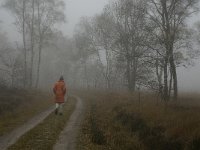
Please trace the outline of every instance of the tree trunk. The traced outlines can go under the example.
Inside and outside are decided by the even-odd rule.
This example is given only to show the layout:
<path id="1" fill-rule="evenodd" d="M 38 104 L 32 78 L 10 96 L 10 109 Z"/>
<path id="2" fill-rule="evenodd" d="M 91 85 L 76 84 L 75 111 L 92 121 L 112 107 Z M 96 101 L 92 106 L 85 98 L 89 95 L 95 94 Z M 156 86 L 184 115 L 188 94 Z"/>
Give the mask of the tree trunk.
<path id="1" fill-rule="evenodd" d="M 177 100 L 178 98 L 178 85 L 177 76 L 176 67 L 173 56 L 171 56 L 170 59 L 170 65 L 172 72 L 173 79 L 174 83 L 173 81 L 174 94 L 174 98 L 173 96 L 174 100 Z"/>
<path id="2" fill-rule="evenodd" d="M 88 79 L 87 66 L 86 62 L 87 63 L 85 60 L 84 65 L 84 70 L 85 76 L 86 88 L 89 89 L 89 83 Z"/>
<path id="3" fill-rule="evenodd" d="M 23 32 L 23 40 L 24 54 L 24 81 L 23 85 L 24 83 L 24 88 L 26 88 L 27 76 L 27 57 L 26 42 L 26 35 L 25 31 L 26 33 L 25 28 L 25 19 L 26 5 L 26 0 L 23 0 L 23 30 L 22 28 Z"/>
<path id="4" fill-rule="evenodd" d="M 11 85 L 13 89 L 14 87 L 14 67 L 12 67 L 11 74 Z"/>
<path id="5" fill-rule="evenodd" d="M 133 70 L 131 74 L 131 88 L 132 92 L 134 92 L 136 88 L 136 70 L 135 69 L 137 68 L 132 68 Z"/>
<path id="6" fill-rule="evenodd" d="M 40 75 L 40 70 L 41 62 L 41 58 L 42 46 L 40 42 L 39 47 L 39 56 L 38 63 L 37 70 L 36 83 L 35 88 L 38 88 Z"/>
<path id="7" fill-rule="evenodd" d="M 173 77 L 172 74 L 171 66 L 170 68 L 170 75 L 169 88 L 169 95 L 168 93 L 170 99 L 171 96 L 172 86 Z"/>
<path id="8" fill-rule="evenodd" d="M 133 51 L 134 51 L 133 57 L 132 55 L 133 58 L 132 63 L 131 67 L 132 65 L 131 69 L 132 67 L 132 75 L 131 73 L 132 79 L 132 91 L 135 91 L 136 87 L 136 81 L 137 83 L 136 79 L 137 81 L 136 75 L 137 77 L 137 60 L 135 54 L 135 47 Z"/>
<path id="9" fill-rule="evenodd" d="M 41 58 L 42 49 L 43 39 L 41 31 L 41 24 L 40 9 L 40 1 L 38 1 L 37 3 L 38 11 L 37 9 L 38 17 L 38 28 L 39 32 L 38 30 L 39 34 L 39 56 L 37 57 L 39 57 L 38 61 L 37 72 L 36 79 L 36 83 L 35 88 L 38 88 L 39 80 L 40 76 L 40 72 Z"/>
<path id="10" fill-rule="evenodd" d="M 32 87 L 33 79 L 33 67 L 34 53 L 34 19 L 35 15 L 34 17 L 35 11 L 35 0 L 32 0 L 32 14 L 31 29 L 31 63 L 30 78 L 30 87 Z"/>
<path id="11" fill-rule="evenodd" d="M 127 80 L 128 88 L 130 92 L 132 91 L 131 88 L 131 81 L 130 68 L 130 62 L 128 58 L 127 59 L 127 64 L 126 65 L 128 66 L 126 66 Z"/>
<path id="12" fill-rule="evenodd" d="M 104 42 L 106 55 L 106 73 L 105 71 L 106 77 L 106 81 L 107 89 L 111 89 L 111 80 L 110 82 L 111 77 L 110 79 L 111 73 L 111 67 L 110 60 L 110 56 L 107 44 L 105 43 L 107 43 L 105 39 L 107 38 L 104 38 Z"/>
<path id="13" fill-rule="evenodd" d="M 169 100 L 168 91 L 168 59 L 167 55 L 165 59 L 164 70 L 164 91 L 163 92 L 164 100 L 167 101 Z"/>
<path id="14" fill-rule="evenodd" d="M 110 79 L 108 73 L 106 76 L 106 85 L 107 89 L 111 89 L 111 84 Z"/>

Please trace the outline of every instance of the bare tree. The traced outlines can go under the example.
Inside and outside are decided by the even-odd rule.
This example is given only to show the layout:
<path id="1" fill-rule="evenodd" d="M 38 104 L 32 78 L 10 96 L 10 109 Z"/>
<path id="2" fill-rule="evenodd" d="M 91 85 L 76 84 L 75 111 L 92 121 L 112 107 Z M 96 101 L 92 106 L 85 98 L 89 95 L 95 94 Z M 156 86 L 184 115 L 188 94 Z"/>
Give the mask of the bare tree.
<path id="1" fill-rule="evenodd" d="M 0 74 L 1 81 L 4 80 L 5 85 L 3 86 L 10 87 L 15 87 L 14 83 L 15 77 L 15 70 L 17 69 L 15 65 L 16 64 L 16 60 L 20 52 L 12 47 L 10 42 L 5 33 L 1 33 L 0 31 L 0 71 L 2 74 L 1 76 Z M 21 77 L 23 77 L 23 74 L 21 74 Z"/>
<path id="2" fill-rule="evenodd" d="M 30 1 L 24 0 L 18 0 L 14 1 L 10 0 L 6 0 L 8 1 L 5 1 L 4 7 L 11 11 L 12 13 L 15 17 L 15 24 L 18 29 L 19 33 L 23 34 L 22 35 L 23 43 L 24 59 L 24 88 L 26 87 L 27 81 L 27 41 L 26 37 L 27 33 L 27 23 L 26 25 L 27 18 L 27 13 L 28 9 L 27 8 L 27 3 Z"/>
<path id="3" fill-rule="evenodd" d="M 90 31 L 92 28 L 88 18 L 82 18 L 76 29 L 76 33 L 75 33 L 74 37 L 76 44 L 77 50 L 78 48 L 79 54 L 78 52 L 80 62 L 84 71 L 84 79 L 86 83 L 86 87 L 89 88 L 88 67 L 87 69 L 87 65 L 88 61 L 90 58 L 91 54 L 93 54 L 94 53 L 93 40 L 90 33 L 92 32 Z"/>
<path id="4" fill-rule="evenodd" d="M 147 11 L 146 6 L 146 2 L 144 1 L 123 0 L 119 0 L 114 2 L 110 5 L 111 12 L 110 12 L 115 20 L 116 25 L 115 25 L 118 37 L 114 43 L 118 46 L 114 49 L 117 51 L 119 60 L 123 61 L 124 62 L 124 66 L 126 69 L 125 73 L 127 81 L 127 86 L 130 91 L 135 91 L 136 86 L 137 82 L 142 77 L 140 73 L 138 72 L 143 72 L 144 74 L 144 67 L 142 68 L 144 62 L 142 58 L 146 53 L 147 49 L 143 44 L 148 36 L 148 34 L 146 31 L 146 23 L 147 25 L 146 14 Z"/>
<path id="5" fill-rule="evenodd" d="M 114 27 L 115 25 L 115 23 L 111 16 L 107 10 L 107 8 L 105 8 L 103 13 L 99 15 L 94 18 L 94 26 L 93 24 L 94 37 L 97 44 L 96 45 L 97 54 L 99 62 L 100 67 L 104 77 L 106 81 L 107 87 L 108 89 L 112 89 L 110 88 L 113 87 L 114 79 L 116 77 L 114 71 L 115 73 L 115 58 L 114 51 L 112 51 L 114 42 L 115 40 L 115 34 L 116 32 Z M 105 57 L 104 63 L 103 64 L 100 54 L 103 53 Z"/>
<path id="6" fill-rule="evenodd" d="M 148 0 L 149 8 L 148 12 L 149 16 L 150 19 L 157 25 L 156 32 L 158 33 L 157 37 L 161 42 L 164 48 L 164 67 L 163 65 L 164 71 L 164 100 L 168 100 L 170 96 L 171 83 L 173 79 L 173 81 L 174 99 L 177 100 L 178 96 L 178 87 L 177 74 L 175 60 L 174 56 L 175 50 L 175 45 L 179 42 L 181 38 L 180 36 L 182 31 L 187 28 L 185 22 L 188 17 L 194 12 L 198 9 L 195 7 L 198 1 L 196 0 L 175 0 L 171 1 L 167 0 Z M 170 72 L 172 78 L 169 84 L 168 83 L 168 72 Z M 168 68 L 168 63 L 170 67 Z"/>
<path id="7" fill-rule="evenodd" d="M 39 52 L 38 59 L 36 80 L 35 87 L 37 88 L 39 83 L 40 73 L 40 68 L 42 56 L 42 50 L 47 43 L 49 39 L 52 35 L 54 28 L 55 24 L 65 22 L 65 16 L 64 11 L 65 3 L 61 0 L 55 0 L 57 1 L 51 0 L 46 0 L 40 1 L 42 0 L 36 0 L 37 15 L 37 19 L 35 20 L 37 33 L 38 43 L 38 48 Z"/>

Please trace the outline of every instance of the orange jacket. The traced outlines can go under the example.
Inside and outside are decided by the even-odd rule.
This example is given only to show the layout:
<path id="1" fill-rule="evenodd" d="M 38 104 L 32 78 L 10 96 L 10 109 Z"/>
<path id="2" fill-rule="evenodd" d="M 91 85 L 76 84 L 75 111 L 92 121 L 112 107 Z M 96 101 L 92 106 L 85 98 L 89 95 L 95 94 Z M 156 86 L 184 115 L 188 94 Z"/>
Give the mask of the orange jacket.
<path id="1" fill-rule="evenodd" d="M 64 103 L 64 98 L 66 93 L 66 89 L 65 82 L 63 81 L 59 81 L 57 82 L 56 82 L 54 86 L 53 91 L 55 95 L 55 102 L 58 103 Z"/>

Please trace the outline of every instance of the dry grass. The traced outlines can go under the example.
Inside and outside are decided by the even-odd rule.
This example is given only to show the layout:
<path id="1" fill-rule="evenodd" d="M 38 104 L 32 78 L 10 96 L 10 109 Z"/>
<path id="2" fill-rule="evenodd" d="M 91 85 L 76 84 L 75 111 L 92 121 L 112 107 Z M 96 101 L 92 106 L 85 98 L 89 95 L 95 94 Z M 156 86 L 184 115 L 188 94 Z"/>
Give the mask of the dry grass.
<path id="1" fill-rule="evenodd" d="M 83 99 L 87 100 L 88 108 L 87 114 L 85 119 L 80 137 L 80 141 L 79 150 L 101 150 L 105 149 L 120 150 L 180 150 L 199 150 L 200 148 L 200 95 L 196 94 L 182 94 L 178 103 L 170 102 L 167 107 L 161 102 L 157 102 L 155 94 L 147 93 L 141 95 L 141 100 L 139 103 L 138 93 L 133 94 L 125 93 L 114 93 L 96 92 L 79 92 L 79 94 Z"/>
<path id="2" fill-rule="evenodd" d="M 51 98 L 49 93 L 36 91 L 29 91 L 11 90 L 7 90 L 5 91 L 1 91 L 0 94 L 0 136 L 1 136 L 7 133 L 17 127 L 23 124 L 28 120 L 37 114 L 43 111 L 49 107 L 53 102 L 52 98 Z"/>
<path id="3" fill-rule="evenodd" d="M 53 146 L 56 142 L 59 137 L 60 133 L 64 128 L 66 125 L 66 123 L 68 120 L 75 107 L 76 101 L 76 99 L 74 98 L 69 98 L 69 99 L 65 105 L 64 106 L 63 116 L 57 115 L 56 115 L 53 113 L 48 116 L 44 121 L 34 128 L 21 137 L 15 144 L 8 148 L 8 150 L 52 150 Z"/>

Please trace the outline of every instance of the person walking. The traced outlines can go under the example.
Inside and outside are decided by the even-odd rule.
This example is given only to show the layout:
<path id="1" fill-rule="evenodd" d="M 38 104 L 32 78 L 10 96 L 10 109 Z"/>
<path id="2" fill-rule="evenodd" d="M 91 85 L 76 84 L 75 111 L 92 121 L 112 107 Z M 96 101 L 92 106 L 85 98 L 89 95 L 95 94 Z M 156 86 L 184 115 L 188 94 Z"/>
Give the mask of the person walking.
<path id="1" fill-rule="evenodd" d="M 55 95 L 55 99 L 56 107 L 55 112 L 56 116 L 58 114 L 62 115 L 63 111 L 63 109 L 62 111 L 63 107 L 65 100 L 64 101 L 65 97 L 67 91 L 63 76 L 61 76 L 59 80 L 59 81 L 56 82 L 54 86 L 53 91 Z"/>

